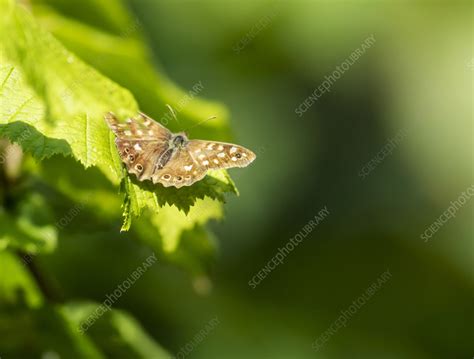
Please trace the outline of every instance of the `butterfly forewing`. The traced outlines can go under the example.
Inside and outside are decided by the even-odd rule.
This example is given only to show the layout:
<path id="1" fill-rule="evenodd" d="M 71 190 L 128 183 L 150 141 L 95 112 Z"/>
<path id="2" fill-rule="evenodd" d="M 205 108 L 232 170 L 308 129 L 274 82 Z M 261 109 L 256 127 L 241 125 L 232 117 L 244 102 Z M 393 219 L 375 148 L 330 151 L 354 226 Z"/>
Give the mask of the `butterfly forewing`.
<path id="1" fill-rule="evenodd" d="M 188 150 L 193 157 L 200 165 L 209 169 L 223 169 L 237 167 L 245 167 L 255 159 L 255 154 L 251 151 L 241 146 L 228 143 L 199 140 L 190 140 L 187 147 Z"/>
<path id="2" fill-rule="evenodd" d="M 144 114 L 140 113 L 134 118 L 128 118 L 124 123 L 120 123 L 113 113 L 109 112 L 105 116 L 106 121 L 110 128 L 116 135 L 118 139 L 133 139 L 141 141 L 161 141 L 166 142 L 171 138 L 172 134 L 168 129 Z"/>

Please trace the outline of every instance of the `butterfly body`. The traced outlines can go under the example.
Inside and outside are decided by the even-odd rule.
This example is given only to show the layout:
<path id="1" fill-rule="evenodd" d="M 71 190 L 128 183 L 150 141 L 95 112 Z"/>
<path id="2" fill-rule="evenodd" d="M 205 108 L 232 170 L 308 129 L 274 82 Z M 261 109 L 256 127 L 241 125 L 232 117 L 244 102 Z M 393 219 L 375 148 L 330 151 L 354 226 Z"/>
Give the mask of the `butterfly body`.
<path id="1" fill-rule="evenodd" d="M 220 169 L 236 167 L 245 167 L 255 159 L 255 154 L 244 147 L 228 143 L 190 139 L 183 133 L 173 133 L 166 128 L 149 117 L 141 113 L 135 118 L 130 118 L 124 123 L 120 123 L 113 113 L 108 112 L 105 116 L 106 122 L 116 136 L 115 142 L 121 158 L 125 164 L 129 173 L 135 174 L 139 180 L 150 180 L 154 183 L 160 183 L 166 187 L 173 186 L 179 188 L 183 186 L 188 186 L 204 178 L 209 169 Z"/>

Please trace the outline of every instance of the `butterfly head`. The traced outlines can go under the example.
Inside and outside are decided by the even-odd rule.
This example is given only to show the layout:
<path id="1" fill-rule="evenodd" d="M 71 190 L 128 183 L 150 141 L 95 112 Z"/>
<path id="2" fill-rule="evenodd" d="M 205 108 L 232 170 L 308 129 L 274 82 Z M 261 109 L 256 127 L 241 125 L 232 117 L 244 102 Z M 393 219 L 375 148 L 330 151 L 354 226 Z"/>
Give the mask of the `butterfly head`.
<path id="1" fill-rule="evenodd" d="M 170 145 L 173 147 L 181 148 L 185 147 L 188 141 L 188 139 L 185 133 L 178 133 L 173 135 L 170 141 Z"/>

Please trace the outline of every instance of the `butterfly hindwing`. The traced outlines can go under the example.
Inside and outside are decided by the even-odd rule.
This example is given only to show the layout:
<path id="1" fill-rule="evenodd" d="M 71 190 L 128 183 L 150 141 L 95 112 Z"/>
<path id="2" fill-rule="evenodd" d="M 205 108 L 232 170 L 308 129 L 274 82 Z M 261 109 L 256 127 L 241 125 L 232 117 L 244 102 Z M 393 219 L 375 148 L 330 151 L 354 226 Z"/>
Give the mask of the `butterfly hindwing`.
<path id="1" fill-rule="evenodd" d="M 162 154 L 166 152 L 168 148 L 166 144 L 148 141 L 144 142 L 134 141 L 127 141 L 117 140 L 116 143 L 119 150 L 122 160 L 125 164 L 129 173 L 135 174 L 139 180 L 146 180 L 150 179 L 156 171 L 156 162 L 161 158 Z"/>
<path id="2" fill-rule="evenodd" d="M 200 166 L 198 162 L 195 161 L 186 148 L 179 148 L 174 150 L 172 157 L 162 169 L 156 172 L 152 179 L 154 183 L 161 183 L 164 187 L 174 186 L 178 188 L 191 185 L 200 180 L 206 175 L 207 168 Z"/>

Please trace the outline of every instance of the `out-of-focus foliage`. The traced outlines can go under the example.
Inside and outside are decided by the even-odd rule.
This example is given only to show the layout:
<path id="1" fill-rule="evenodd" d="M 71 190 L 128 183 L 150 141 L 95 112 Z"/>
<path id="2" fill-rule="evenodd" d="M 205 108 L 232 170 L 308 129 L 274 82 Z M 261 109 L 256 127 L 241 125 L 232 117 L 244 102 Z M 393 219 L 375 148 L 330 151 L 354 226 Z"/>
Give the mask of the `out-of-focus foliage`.
<path id="1" fill-rule="evenodd" d="M 59 240 L 87 232 L 89 236 L 117 235 L 120 228 L 116 225 L 120 217 L 119 182 L 123 197 L 123 230 L 130 229 L 132 217 L 140 217 L 129 237 L 147 244 L 165 260 L 187 269 L 195 276 L 207 275 L 214 258 L 215 246 L 213 237 L 205 227 L 209 220 L 223 218 L 222 204 L 227 193 L 238 193 L 226 171 L 214 171 L 194 186 L 179 190 L 139 182 L 127 175 L 123 169 L 110 132 L 102 116 L 108 111 L 113 111 L 122 117 L 135 115 L 140 107 L 130 91 L 147 103 L 156 117 L 162 116 L 167 102 L 179 111 L 180 125 L 196 125 L 192 132 L 211 138 L 228 139 L 230 135 L 226 111 L 221 105 L 197 99 L 197 94 L 182 90 L 155 70 L 139 33 L 141 28 L 118 1 L 103 7 L 101 1 L 91 2 L 87 6 L 104 12 L 104 17 L 112 7 L 125 23 L 115 33 L 78 23 L 68 23 L 68 34 L 77 39 L 84 39 L 84 32 L 88 33 L 87 44 L 92 45 L 96 39 L 102 48 L 86 49 L 87 57 L 82 51 L 73 52 L 49 33 L 43 25 L 38 25 L 37 15 L 51 23 L 62 18 L 52 9 L 35 5 L 36 15 L 32 14 L 32 4 L 19 4 L 12 0 L 1 0 L 0 5 L 0 89 L 1 99 L 0 118 L 1 152 L 0 201 L 0 247 L 8 256 L 15 252 L 37 277 L 37 254 L 55 251 Z M 139 325 L 126 315 L 112 313 L 108 337 L 122 337 L 124 344 L 112 339 L 107 348 L 95 347 L 79 336 L 69 319 L 64 315 L 62 305 L 54 308 L 48 304 L 34 312 L 18 303 L 26 290 L 21 285 L 15 290 L 19 314 L 26 322 L 16 324 L 16 328 L 31 325 L 22 335 L 36 341 L 22 351 L 39 354 L 51 345 L 59 355 L 68 356 L 67 346 L 74 346 L 70 354 L 76 357 L 128 356 L 127 350 L 137 350 L 132 356 L 149 357 L 163 351 L 140 331 Z M 141 70 L 133 74 L 128 70 L 130 90 L 120 86 L 93 67 L 97 64 L 87 64 L 88 56 L 97 59 L 108 68 L 124 66 Z M 49 312 L 59 324 L 45 329 L 45 338 L 33 339 L 35 329 Z M 73 344 L 63 342 L 65 338 L 55 334 L 61 327 L 70 328 L 71 333 L 64 333 Z M 13 354 L 22 340 L 18 339 L 9 345 Z M 216 121 L 203 121 L 211 114 L 220 116 Z M 2 275 L 9 268 L 2 262 Z M 17 277 L 16 271 L 9 271 L 8 276 Z M 0 332 L 10 325 L 8 319 Z M 16 314 L 11 314 L 10 321 L 16 319 Z M 170 128 L 178 126 L 170 122 Z"/>
<path id="2" fill-rule="evenodd" d="M 112 310 L 104 314 L 91 329 L 84 334 L 78 330 L 81 324 L 98 305 L 93 303 L 47 304 L 28 276 L 19 260 L 7 252 L 1 252 L 0 257 L 3 271 L 0 275 L 0 301 L 2 308 L 0 319 L 0 346 L 4 356 L 17 358 L 24 357 L 30 357 L 33 353 L 44 356 L 51 355 L 58 355 L 62 357 L 93 358 L 126 357 L 159 358 L 169 358 L 168 354 L 150 338 L 130 315 L 117 310 Z"/>

